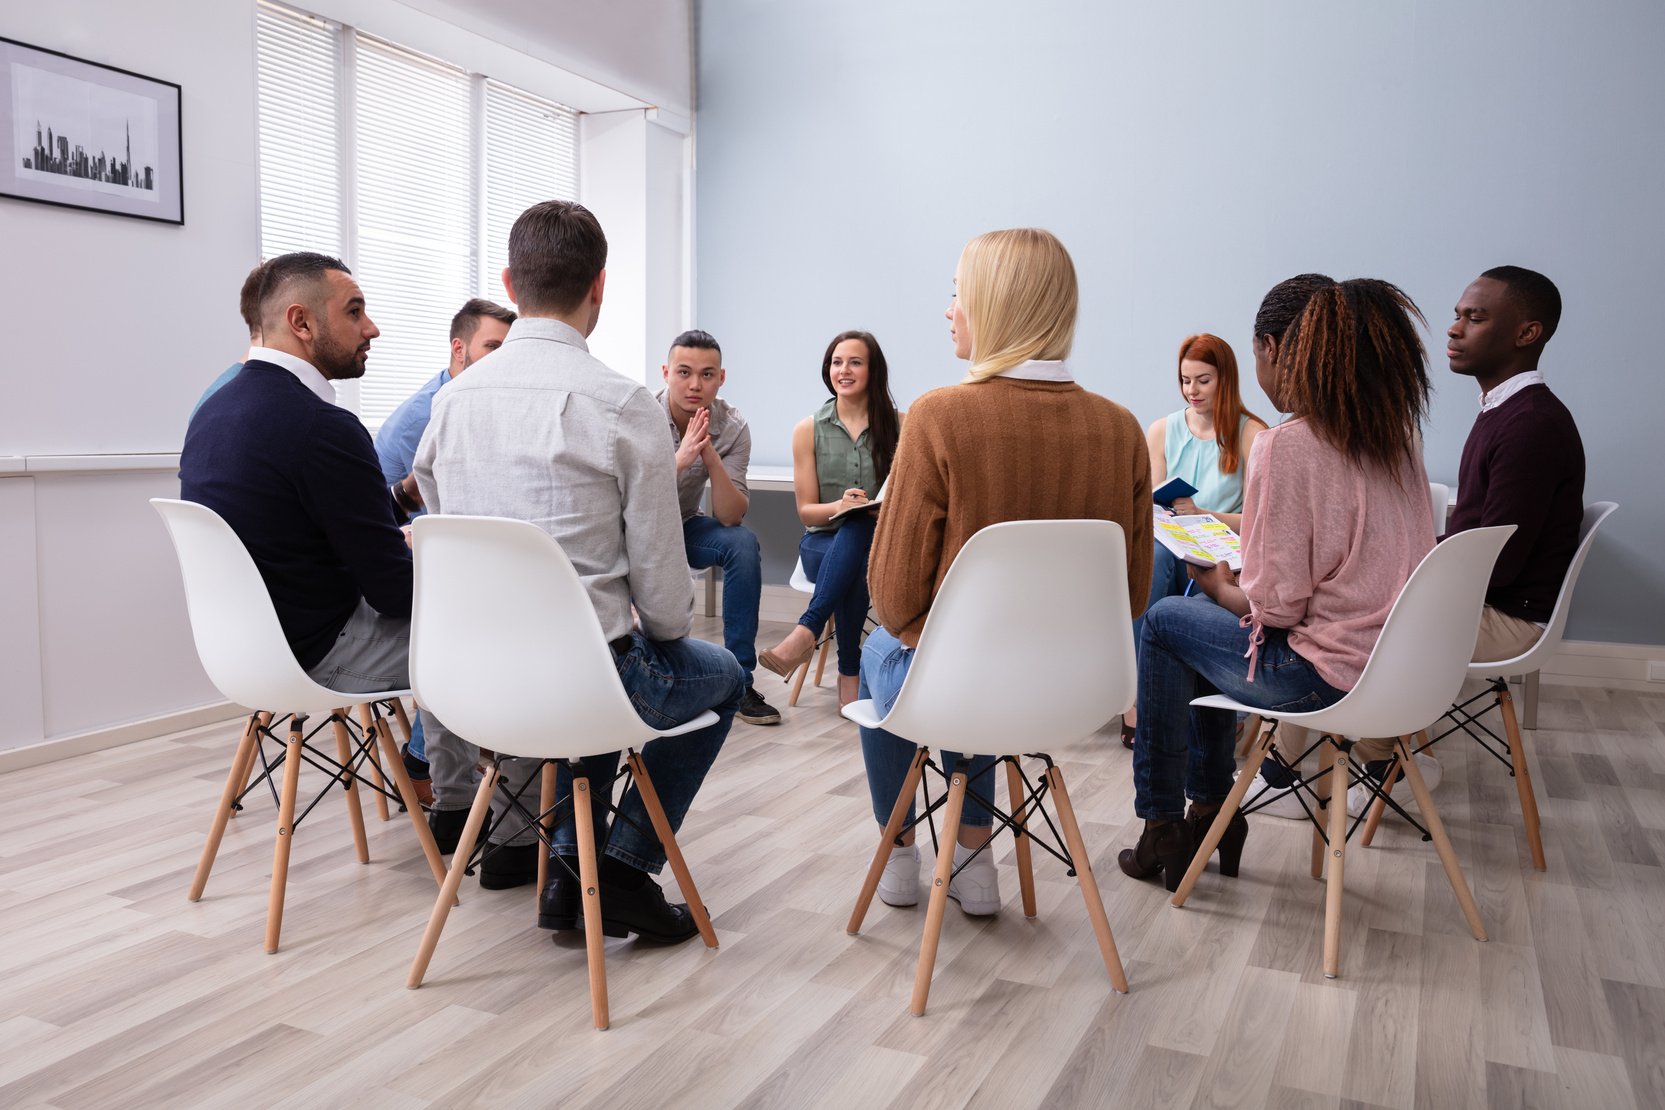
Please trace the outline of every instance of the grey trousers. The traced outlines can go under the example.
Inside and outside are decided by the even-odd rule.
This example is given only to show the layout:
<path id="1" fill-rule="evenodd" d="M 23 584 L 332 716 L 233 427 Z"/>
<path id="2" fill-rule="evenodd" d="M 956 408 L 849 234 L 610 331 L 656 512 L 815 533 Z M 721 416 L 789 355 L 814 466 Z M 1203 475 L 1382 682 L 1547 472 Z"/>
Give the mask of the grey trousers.
<path id="1" fill-rule="evenodd" d="M 309 678 L 331 689 L 346 692 L 368 692 L 409 687 L 409 619 L 383 616 L 361 600 L 324 659 L 308 670 Z M 480 749 L 449 730 L 424 707 L 421 716 L 437 810 L 466 810 L 471 806 L 480 780 Z M 511 811 L 508 800 L 533 774 L 537 763 L 529 760 L 505 759 L 497 795 L 493 801 L 493 825 L 489 839 L 496 844 L 530 844 L 535 836 L 523 819 L 504 820 Z M 540 796 L 536 784 L 521 793 L 522 803 L 529 812 L 536 813 Z"/>

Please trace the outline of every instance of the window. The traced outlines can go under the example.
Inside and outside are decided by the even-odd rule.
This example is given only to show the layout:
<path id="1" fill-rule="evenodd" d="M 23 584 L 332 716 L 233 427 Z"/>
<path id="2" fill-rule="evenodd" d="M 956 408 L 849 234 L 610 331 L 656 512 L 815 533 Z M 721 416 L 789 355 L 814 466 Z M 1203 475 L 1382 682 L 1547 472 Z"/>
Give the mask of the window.
<path id="1" fill-rule="evenodd" d="M 507 238 L 514 219 L 533 202 L 577 197 L 577 112 L 553 102 L 329 21 L 262 0 L 257 15 L 261 237 L 263 258 L 301 249 L 337 254 L 352 268 L 382 334 L 374 343 L 368 371 L 357 389 L 341 389 L 340 399 L 374 428 L 402 401 L 447 365 L 450 319 L 470 295 L 506 300 L 499 277 L 506 264 Z"/>

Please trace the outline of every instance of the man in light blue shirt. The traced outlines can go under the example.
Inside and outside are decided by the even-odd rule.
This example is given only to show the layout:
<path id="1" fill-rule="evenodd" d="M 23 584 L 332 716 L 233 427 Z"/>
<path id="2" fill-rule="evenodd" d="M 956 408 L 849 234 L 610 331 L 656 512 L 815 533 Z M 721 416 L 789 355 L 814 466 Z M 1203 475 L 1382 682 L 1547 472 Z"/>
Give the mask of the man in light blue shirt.
<path id="1" fill-rule="evenodd" d="M 480 358 L 499 348 L 517 316 L 515 312 L 483 298 L 471 298 L 454 317 L 450 331 L 450 364 L 403 402 L 384 422 L 375 438 L 375 448 L 384 474 L 390 475 L 389 483 L 397 482 L 411 473 L 418 445 L 429 422 L 434 397 L 440 389 Z"/>
<path id="2" fill-rule="evenodd" d="M 412 473 L 417 448 L 428 425 L 434 398 L 440 389 L 475 362 L 500 347 L 517 313 L 483 298 L 471 298 L 454 317 L 450 329 L 450 364 L 397 407 L 382 425 L 375 438 L 375 449 L 381 467 L 391 486 Z M 420 718 L 412 721 L 412 736 L 405 750 L 405 764 L 425 803 L 431 800 L 428 768 Z M 411 514 L 412 518 L 422 512 L 419 505 Z"/>
<path id="3" fill-rule="evenodd" d="M 240 313 L 248 328 L 250 337 L 250 349 L 262 345 L 262 334 L 259 316 L 259 304 L 262 280 L 267 266 L 263 262 L 251 270 L 245 279 L 240 292 Z M 205 401 L 239 373 L 247 359 L 245 354 L 245 359 L 234 363 L 210 384 L 193 407 L 190 416 L 194 417 Z"/>

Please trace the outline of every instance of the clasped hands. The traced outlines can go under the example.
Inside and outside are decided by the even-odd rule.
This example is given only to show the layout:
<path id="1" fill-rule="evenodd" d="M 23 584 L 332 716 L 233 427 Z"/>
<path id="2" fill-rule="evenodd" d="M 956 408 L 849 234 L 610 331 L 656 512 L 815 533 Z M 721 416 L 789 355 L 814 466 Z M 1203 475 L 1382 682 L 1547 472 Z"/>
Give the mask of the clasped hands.
<path id="1" fill-rule="evenodd" d="M 712 456 L 705 459 L 708 469 L 717 460 L 711 441 L 709 427 L 709 408 L 700 408 L 690 418 L 675 455 L 676 467 L 679 472 L 685 470 L 709 451 Z"/>

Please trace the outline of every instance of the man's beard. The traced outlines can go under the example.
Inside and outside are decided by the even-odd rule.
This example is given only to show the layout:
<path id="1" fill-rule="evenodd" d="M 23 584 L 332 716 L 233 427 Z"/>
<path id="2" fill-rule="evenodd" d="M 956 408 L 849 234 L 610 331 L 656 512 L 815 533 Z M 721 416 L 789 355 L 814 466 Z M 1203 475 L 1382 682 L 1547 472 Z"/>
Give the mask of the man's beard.
<path id="1" fill-rule="evenodd" d="M 327 378 L 333 380 L 354 380 L 363 376 L 366 366 L 358 360 L 358 348 L 336 343 L 332 338 L 321 336 L 313 351 L 317 369 Z"/>

